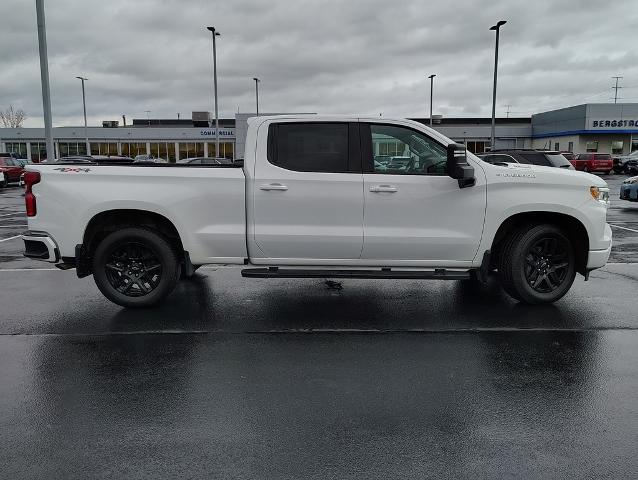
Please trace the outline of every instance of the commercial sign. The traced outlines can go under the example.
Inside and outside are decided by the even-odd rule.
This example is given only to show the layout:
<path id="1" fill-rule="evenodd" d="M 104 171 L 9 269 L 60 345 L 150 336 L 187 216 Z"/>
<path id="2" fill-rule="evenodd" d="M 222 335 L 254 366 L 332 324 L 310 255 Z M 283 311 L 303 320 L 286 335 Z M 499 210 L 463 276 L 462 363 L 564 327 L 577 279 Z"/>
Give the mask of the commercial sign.
<path id="1" fill-rule="evenodd" d="M 590 128 L 594 129 L 627 128 L 633 128 L 638 129 L 638 118 L 626 120 L 624 119 L 599 119 L 590 121 Z"/>
<path id="2" fill-rule="evenodd" d="M 235 133 L 234 129 L 224 129 L 220 128 L 219 131 L 219 136 L 222 137 L 234 137 Z M 201 129 L 200 132 L 200 136 L 209 137 L 215 137 L 215 129 L 213 128 L 211 129 Z"/>

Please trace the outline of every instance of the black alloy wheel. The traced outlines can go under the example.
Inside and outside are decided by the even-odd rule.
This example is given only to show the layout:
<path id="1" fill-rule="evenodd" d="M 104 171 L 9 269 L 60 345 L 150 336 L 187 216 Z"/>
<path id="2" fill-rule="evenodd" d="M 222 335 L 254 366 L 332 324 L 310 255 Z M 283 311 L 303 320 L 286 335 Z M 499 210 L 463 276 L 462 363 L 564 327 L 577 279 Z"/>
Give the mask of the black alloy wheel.
<path id="1" fill-rule="evenodd" d="M 566 294 L 573 284 L 577 268 L 576 261 L 576 254 L 572 241 L 559 226 L 548 224 L 538 224 L 536 225 L 522 226 L 517 230 L 511 233 L 503 242 L 498 251 L 497 266 L 500 282 L 504 290 L 513 298 L 526 303 L 537 304 L 555 302 Z"/>
<path id="2" fill-rule="evenodd" d="M 125 227 L 110 233 L 98 245 L 93 256 L 93 274 L 96 285 L 107 298 L 117 304 L 126 307 L 146 307 L 154 305 L 162 300 L 172 292 L 179 280 L 182 268 L 177 249 L 162 233 L 149 228 L 139 227 Z"/>
<path id="3" fill-rule="evenodd" d="M 106 276 L 112 287 L 119 292 L 130 297 L 139 297 L 150 293 L 160 284 L 162 273 L 162 266 L 157 254 L 148 246 L 134 241 L 130 241 L 121 244 L 110 253 L 109 262 L 105 264 Z"/>
<path id="4" fill-rule="evenodd" d="M 529 248 L 526 254 L 525 277 L 529 285 L 536 291 L 542 293 L 551 293 L 561 286 L 567 277 L 570 265 L 568 249 L 569 247 L 562 237 L 551 236 L 539 239 Z"/>

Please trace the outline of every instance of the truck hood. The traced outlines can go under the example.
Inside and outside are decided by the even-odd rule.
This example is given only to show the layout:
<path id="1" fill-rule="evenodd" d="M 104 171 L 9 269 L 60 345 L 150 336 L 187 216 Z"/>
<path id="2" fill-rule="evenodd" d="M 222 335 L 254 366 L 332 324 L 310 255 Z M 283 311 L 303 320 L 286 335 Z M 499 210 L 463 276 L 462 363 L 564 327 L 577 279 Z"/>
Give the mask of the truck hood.
<path id="1" fill-rule="evenodd" d="M 561 183 L 567 185 L 580 185 L 586 187 L 594 186 L 599 187 L 607 187 L 607 183 L 598 176 L 585 172 L 568 169 L 528 164 L 508 163 L 507 167 L 501 166 L 494 166 L 503 171 L 495 173 L 498 176 L 521 176 L 530 178 L 534 178 L 540 183 L 544 182 L 553 183 Z"/>

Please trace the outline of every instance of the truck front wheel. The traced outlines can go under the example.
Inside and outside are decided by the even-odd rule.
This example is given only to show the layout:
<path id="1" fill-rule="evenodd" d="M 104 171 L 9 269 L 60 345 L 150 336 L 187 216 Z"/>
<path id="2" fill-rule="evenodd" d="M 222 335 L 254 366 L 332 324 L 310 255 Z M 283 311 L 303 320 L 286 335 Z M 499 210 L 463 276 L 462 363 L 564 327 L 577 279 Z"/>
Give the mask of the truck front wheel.
<path id="1" fill-rule="evenodd" d="M 99 243 L 93 258 L 93 270 L 95 283 L 101 292 L 112 302 L 125 307 L 147 307 L 156 304 L 173 291 L 180 276 L 181 266 L 174 250 L 166 239 L 155 231 L 144 228 L 133 227 L 120 229 L 110 234 Z"/>
<path id="2" fill-rule="evenodd" d="M 505 291 L 514 298 L 525 303 L 536 304 L 555 302 L 566 294 L 573 283 L 576 274 L 575 255 L 572 243 L 562 230 L 553 225 L 543 224 L 519 229 L 505 240 L 500 253 L 498 265 L 498 270 L 500 281 Z"/>

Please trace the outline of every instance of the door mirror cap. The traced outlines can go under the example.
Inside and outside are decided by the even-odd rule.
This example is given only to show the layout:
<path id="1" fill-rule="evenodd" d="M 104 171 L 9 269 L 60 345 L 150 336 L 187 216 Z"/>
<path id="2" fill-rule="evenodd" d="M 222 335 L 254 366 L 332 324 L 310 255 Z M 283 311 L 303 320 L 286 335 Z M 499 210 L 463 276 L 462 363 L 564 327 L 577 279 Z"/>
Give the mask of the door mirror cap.
<path id="1" fill-rule="evenodd" d="M 461 188 L 469 187 L 475 185 L 474 169 L 467 161 L 467 151 L 465 146 L 461 144 L 453 143 L 447 146 L 447 163 L 446 167 L 447 173 L 450 177 L 458 180 L 459 186 Z"/>

